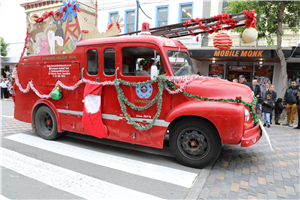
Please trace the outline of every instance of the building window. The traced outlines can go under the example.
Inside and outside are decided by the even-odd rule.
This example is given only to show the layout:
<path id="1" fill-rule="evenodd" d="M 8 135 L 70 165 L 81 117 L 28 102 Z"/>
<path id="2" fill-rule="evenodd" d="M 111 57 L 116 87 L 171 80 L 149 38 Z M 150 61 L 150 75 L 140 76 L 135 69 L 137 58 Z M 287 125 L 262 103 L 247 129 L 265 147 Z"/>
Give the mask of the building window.
<path id="1" fill-rule="evenodd" d="M 179 4 L 179 23 L 186 22 L 184 21 L 188 20 L 193 17 L 193 3 L 181 3 L 183 4 Z"/>
<path id="2" fill-rule="evenodd" d="M 168 25 L 168 16 L 169 6 L 167 5 L 165 6 L 157 6 L 156 9 L 156 27 L 164 26 Z"/>
<path id="3" fill-rule="evenodd" d="M 114 75 L 115 73 L 115 50 L 112 48 L 108 48 L 104 50 L 103 60 L 104 62 L 103 66 L 104 68 L 104 74 L 107 75 Z"/>
<path id="4" fill-rule="evenodd" d="M 264 84 L 268 82 L 272 83 L 273 78 L 274 66 L 272 65 L 262 65 L 264 66 L 255 65 L 255 76 L 254 78 L 258 80 L 258 83 L 266 85 Z"/>
<path id="5" fill-rule="evenodd" d="M 125 23 L 124 23 L 125 25 L 124 30 L 125 28 L 124 32 L 126 33 L 135 31 L 135 10 L 126 10 L 125 13 Z"/>
<path id="6" fill-rule="evenodd" d="M 226 7 L 229 5 L 227 0 L 223 0 L 222 5 L 222 13 L 225 13 L 226 11 Z"/>
<path id="7" fill-rule="evenodd" d="M 119 13 L 117 11 L 115 12 L 109 12 L 109 23 L 113 23 L 117 22 L 118 18 L 117 20 L 118 16 Z"/>
<path id="8" fill-rule="evenodd" d="M 98 51 L 94 49 L 90 50 L 88 50 L 87 55 L 87 73 L 90 75 L 97 75 L 98 73 Z"/>

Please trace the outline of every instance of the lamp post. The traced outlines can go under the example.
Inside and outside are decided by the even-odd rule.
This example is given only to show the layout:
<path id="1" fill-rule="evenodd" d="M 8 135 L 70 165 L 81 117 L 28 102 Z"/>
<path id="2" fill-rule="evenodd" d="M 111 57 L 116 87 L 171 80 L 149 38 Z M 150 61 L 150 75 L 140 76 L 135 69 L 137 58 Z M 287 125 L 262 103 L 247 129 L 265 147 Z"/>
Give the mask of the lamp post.
<path id="1" fill-rule="evenodd" d="M 146 14 L 145 13 L 143 10 L 140 5 L 139 0 L 136 0 L 137 9 L 136 10 L 136 30 L 134 31 L 138 31 L 139 16 L 139 9 L 141 9 L 141 10 L 148 18 L 152 20 L 153 19 Z"/>

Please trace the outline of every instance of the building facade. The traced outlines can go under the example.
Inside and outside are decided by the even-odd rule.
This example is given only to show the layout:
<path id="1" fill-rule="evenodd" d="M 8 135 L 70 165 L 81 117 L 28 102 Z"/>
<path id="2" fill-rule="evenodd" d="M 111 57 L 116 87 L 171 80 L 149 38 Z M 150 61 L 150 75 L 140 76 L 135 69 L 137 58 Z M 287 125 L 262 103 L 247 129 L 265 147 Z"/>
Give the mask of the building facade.
<path id="1" fill-rule="evenodd" d="M 122 34 L 138 30 L 141 30 L 142 22 L 149 22 L 150 28 L 183 22 L 191 18 L 207 18 L 222 13 L 228 4 L 226 0 L 155 0 L 139 0 L 141 8 L 137 10 L 137 4 L 135 0 L 114 1 L 92 0 L 77 0 L 80 4 L 82 11 L 79 15 L 79 23 L 81 29 L 89 29 L 85 27 L 92 27 L 89 36 L 94 29 L 98 29 L 102 37 L 107 37 L 118 33 Z M 199 42 L 196 41 L 196 37 L 189 36 L 177 38 L 189 49 L 194 66 L 195 71 L 205 76 L 217 76 L 226 79 L 231 80 L 238 77 L 242 73 L 250 83 L 253 79 L 259 79 L 263 83 L 270 82 L 274 85 L 279 97 L 282 97 L 282 80 L 281 67 L 276 50 L 276 35 L 274 35 L 275 41 L 275 46 L 268 46 L 265 40 L 261 40 L 248 44 L 244 43 L 238 34 L 232 31 L 227 31 L 233 42 L 232 48 L 227 51 L 221 51 L 213 46 L 213 39 L 216 34 L 202 34 L 199 38 Z M 300 38 L 299 31 L 296 35 L 284 27 L 286 29 L 282 44 L 287 62 L 288 81 L 297 80 L 299 84 L 300 70 L 298 63 L 300 63 Z M 28 24 L 34 15 L 42 16 L 45 11 L 54 10 L 56 13 L 63 5 L 61 0 L 30 0 L 20 5 L 25 8 L 27 16 Z M 1 67 L 4 71 L 7 67 L 11 71 L 13 66 L 17 61 L 11 56 L 1 58 L 2 63 Z M 29 43 L 28 50 L 34 52 L 30 48 L 33 44 Z M 115 33 L 106 34 L 114 28 Z M 85 34 L 83 33 L 83 39 L 88 39 Z M 93 28 L 92 24 L 97 26 Z M 116 24 L 120 25 L 117 28 Z"/>
<path id="2" fill-rule="evenodd" d="M 217 49 L 213 46 L 213 37 L 217 34 L 201 34 L 199 42 L 196 42 L 196 38 L 191 36 L 178 38 L 189 49 L 196 72 L 200 72 L 201 75 L 208 76 L 216 76 L 230 80 L 236 78 L 242 73 L 250 83 L 253 79 L 259 79 L 262 84 L 268 82 L 274 85 L 279 97 L 282 97 L 282 78 L 280 61 L 277 55 L 276 48 L 276 35 L 272 36 L 275 40 L 275 46 L 269 46 L 265 40 L 259 40 L 250 44 L 244 43 L 238 33 L 234 33 L 232 30 L 226 32 L 230 36 L 233 42 L 233 46 L 228 52 Z M 141 29 L 142 22 L 149 22 L 150 28 L 179 23 L 183 22 L 191 18 L 207 18 L 225 12 L 225 8 L 229 3 L 224 0 L 215 0 L 211 1 L 203 0 L 164 0 L 155 0 L 151 1 L 145 0 L 139 0 L 140 4 L 145 14 L 139 9 L 138 26 L 136 26 L 137 11 L 136 2 L 132 0 L 122 1 L 99 2 L 99 30 L 104 31 L 107 27 L 107 22 L 112 22 L 111 19 L 117 20 L 117 15 L 119 22 L 124 23 L 124 28 L 122 28 L 122 33 L 126 33 Z M 300 63 L 300 37 L 299 32 L 296 34 L 284 27 L 285 31 L 282 44 L 287 62 L 287 69 L 289 84 L 292 80 L 296 80 L 300 86 L 299 80 L 300 76 L 300 68 L 297 63 Z M 151 19 L 146 16 L 147 14 Z"/>

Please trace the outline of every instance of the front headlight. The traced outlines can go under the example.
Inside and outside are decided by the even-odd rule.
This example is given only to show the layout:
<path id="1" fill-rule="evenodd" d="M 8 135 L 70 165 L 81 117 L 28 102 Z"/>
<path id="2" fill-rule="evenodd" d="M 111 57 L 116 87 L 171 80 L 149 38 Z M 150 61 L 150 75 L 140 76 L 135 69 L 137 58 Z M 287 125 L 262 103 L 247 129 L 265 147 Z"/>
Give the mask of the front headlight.
<path id="1" fill-rule="evenodd" d="M 246 108 L 245 111 L 245 122 L 247 122 L 250 118 L 250 114 L 248 110 Z"/>

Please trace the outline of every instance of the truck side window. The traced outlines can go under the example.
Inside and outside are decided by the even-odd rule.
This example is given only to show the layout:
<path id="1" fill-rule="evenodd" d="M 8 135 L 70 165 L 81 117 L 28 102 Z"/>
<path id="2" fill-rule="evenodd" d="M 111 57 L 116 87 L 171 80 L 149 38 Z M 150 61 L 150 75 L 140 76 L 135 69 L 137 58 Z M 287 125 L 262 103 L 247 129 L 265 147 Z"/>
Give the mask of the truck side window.
<path id="1" fill-rule="evenodd" d="M 107 75 L 114 75 L 115 71 L 115 50 L 112 48 L 107 48 L 109 49 L 105 49 L 104 52 L 103 59 L 104 63 L 103 68 L 104 66 L 104 74 Z"/>
<path id="2" fill-rule="evenodd" d="M 154 49 L 150 48 L 142 47 L 130 47 L 128 48 L 124 48 L 122 49 L 123 65 L 122 70 L 122 74 L 126 76 L 150 76 L 150 74 L 151 66 L 155 64 L 155 62 L 159 70 L 160 75 L 165 75 L 166 71 L 162 58 L 159 52 Z"/>
<path id="3" fill-rule="evenodd" d="M 97 75 L 98 73 L 98 51 L 93 49 L 92 50 L 88 50 L 87 55 L 87 73 L 90 75 Z"/>

